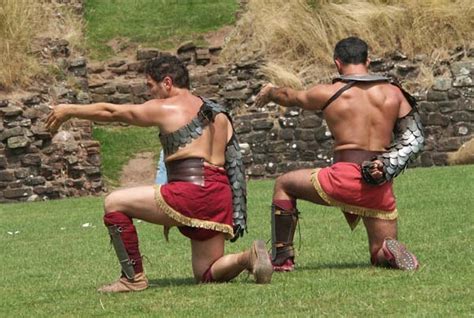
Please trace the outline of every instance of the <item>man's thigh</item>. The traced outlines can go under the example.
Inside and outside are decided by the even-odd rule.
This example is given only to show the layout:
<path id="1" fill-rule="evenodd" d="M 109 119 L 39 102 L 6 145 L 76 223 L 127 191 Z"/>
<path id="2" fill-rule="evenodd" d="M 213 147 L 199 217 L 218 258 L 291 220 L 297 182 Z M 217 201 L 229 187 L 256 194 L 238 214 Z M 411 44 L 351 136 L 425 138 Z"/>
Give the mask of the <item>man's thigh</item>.
<path id="1" fill-rule="evenodd" d="M 155 200 L 155 190 L 154 186 L 140 186 L 138 187 L 134 187 L 117 190 L 109 194 L 105 199 L 105 208 L 106 212 L 120 211 L 133 218 L 137 218 L 149 222 L 169 226 L 178 226 L 182 224 L 169 217 L 157 207 Z"/>
<path id="2" fill-rule="evenodd" d="M 289 172 L 279 177 L 275 186 L 275 192 L 281 189 L 292 198 L 300 199 L 312 202 L 317 204 L 324 205 L 328 205 L 319 195 L 316 190 L 311 180 L 312 176 L 313 169 L 302 169 Z M 279 199 L 278 196 L 274 198 Z"/>

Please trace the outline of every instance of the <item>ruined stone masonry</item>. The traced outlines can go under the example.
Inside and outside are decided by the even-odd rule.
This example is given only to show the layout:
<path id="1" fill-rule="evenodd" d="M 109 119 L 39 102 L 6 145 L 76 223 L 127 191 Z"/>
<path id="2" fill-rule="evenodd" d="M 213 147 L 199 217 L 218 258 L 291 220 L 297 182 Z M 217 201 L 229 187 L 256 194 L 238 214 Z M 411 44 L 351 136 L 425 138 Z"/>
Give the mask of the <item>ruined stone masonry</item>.
<path id="1" fill-rule="evenodd" d="M 284 108 L 271 103 L 262 109 L 256 109 L 253 105 L 255 96 L 266 81 L 259 69 L 263 62 L 258 60 L 247 60 L 231 65 L 218 64 L 218 54 L 221 48 L 207 48 L 197 47 L 190 42 L 179 47 L 176 54 L 187 63 L 191 76 L 191 83 L 195 94 L 208 97 L 226 106 L 233 115 L 236 131 L 239 136 L 249 177 L 274 177 L 291 170 L 331 164 L 331 149 L 333 141 L 320 112 L 301 111 L 296 108 Z M 474 60 L 472 52 L 454 52 L 450 60 L 444 61 L 434 68 L 434 85 L 426 92 L 412 92 L 419 101 L 419 109 L 426 129 L 427 139 L 425 152 L 412 166 L 446 165 L 447 153 L 456 150 L 464 143 L 472 138 L 474 113 L 472 102 L 474 85 L 472 78 L 474 67 Z M 148 98 L 144 77 L 141 73 L 147 60 L 165 54 L 157 49 L 138 49 L 135 61 L 119 60 L 89 67 L 90 80 L 89 84 L 92 100 L 97 102 L 102 101 L 121 103 L 141 103 Z M 399 52 L 395 52 L 390 56 L 383 58 L 374 58 L 371 65 L 371 72 L 387 75 L 402 83 L 406 80 L 415 78 L 420 70 L 420 57 L 411 60 Z"/>
<path id="2" fill-rule="evenodd" d="M 65 80 L 51 86 L 45 83 L 39 83 L 29 92 L 16 97 L 0 98 L 0 203 L 43 200 L 103 193 L 105 189 L 100 172 L 100 144 L 92 139 L 91 133 L 92 125 L 87 121 L 75 120 L 65 125 L 54 138 L 44 130 L 43 123 L 51 103 L 65 102 L 82 104 L 94 102 L 129 103 L 142 103 L 150 98 L 143 73 L 146 61 L 166 53 L 154 48 L 139 48 L 134 59 L 117 58 L 103 63 L 88 63 L 84 57 L 72 55 L 66 41 L 59 39 L 42 39 L 40 55 L 57 60 L 59 71 L 64 73 Z M 331 163 L 332 137 L 320 113 L 300 110 L 296 108 L 284 108 L 272 103 L 261 109 L 254 108 L 254 98 L 266 80 L 259 69 L 264 61 L 253 59 L 244 60 L 231 65 L 220 64 L 218 58 L 221 47 L 199 47 L 188 41 L 178 48 L 176 54 L 186 63 L 191 75 L 192 88 L 195 94 L 205 96 L 227 107 L 233 116 L 235 126 L 241 145 L 248 176 L 252 178 L 274 177 L 295 169 L 326 166 Z M 434 84 L 425 92 L 412 92 L 417 97 L 426 135 L 426 149 L 412 166 L 446 165 L 448 153 L 456 150 L 464 143 L 472 139 L 474 127 L 473 89 L 474 53 L 472 49 L 453 51 L 450 58 L 440 62 L 433 68 Z M 403 83 L 406 79 L 414 79 L 420 71 L 421 56 L 410 59 L 400 52 L 395 52 L 390 56 L 372 59 L 371 72 L 388 75 Z M 78 13 L 82 12 L 82 0 L 74 0 Z"/>

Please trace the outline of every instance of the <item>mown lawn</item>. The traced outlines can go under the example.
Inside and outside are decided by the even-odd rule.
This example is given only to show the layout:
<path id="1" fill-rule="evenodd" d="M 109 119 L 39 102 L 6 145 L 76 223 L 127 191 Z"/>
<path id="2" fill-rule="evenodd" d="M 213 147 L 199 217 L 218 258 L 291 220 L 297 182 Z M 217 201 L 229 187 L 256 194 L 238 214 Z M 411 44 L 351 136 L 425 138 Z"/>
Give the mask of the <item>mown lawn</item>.
<path id="1" fill-rule="evenodd" d="M 86 0 L 85 7 L 87 44 L 91 51 L 90 57 L 102 59 L 110 57 L 114 53 L 106 43 L 115 38 L 126 38 L 131 42 L 145 46 L 156 47 L 162 49 L 171 49 L 183 41 L 192 40 L 203 41 L 202 34 L 233 23 L 235 19 L 235 13 L 237 6 L 236 0 L 146 0 Z"/>
<path id="2" fill-rule="evenodd" d="M 369 263 L 365 230 L 361 226 L 351 233 L 342 216 L 337 210 L 301 202 L 301 246 L 298 251 L 297 270 L 291 273 L 275 274 L 271 285 L 258 286 L 245 274 L 226 284 L 195 285 L 192 278 L 189 242 L 175 230 L 171 230 L 170 243 L 164 241 L 161 227 L 144 223 L 137 223 L 143 253 L 148 257 L 145 267 L 153 286 L 144 292 L 132 294 L 104 295 L 94 291 L 97 287 L 116 278 L 119 270 L 104 227 L 101 220 L 102 199 L 94 197 L 34 203 L 0 205 L 0 239 L 2 243 L 1 264 L 0 312 L 2 317 L 35 317 L 56 316 L 79 317 L 102 316 L 204 317 L 299 316 L 348 316 L 359 317 L 392 316 L 452 317 L 469 316 L 474 312 L 473 275 L 473 221 L 474 165 L 453 167 L 411 169 L 397 179 L 396 193 L 399 200 L 400 226 L 400 237 L 418 257 L 421 263 L 420 271 L 412 273 L 370 267 Z M 270 239 L 269 211 L 273 180 L 249 182 L 250 233 L 236 243 L 228 243 L 227 252 L 246 249 L 254 238 Z"/>

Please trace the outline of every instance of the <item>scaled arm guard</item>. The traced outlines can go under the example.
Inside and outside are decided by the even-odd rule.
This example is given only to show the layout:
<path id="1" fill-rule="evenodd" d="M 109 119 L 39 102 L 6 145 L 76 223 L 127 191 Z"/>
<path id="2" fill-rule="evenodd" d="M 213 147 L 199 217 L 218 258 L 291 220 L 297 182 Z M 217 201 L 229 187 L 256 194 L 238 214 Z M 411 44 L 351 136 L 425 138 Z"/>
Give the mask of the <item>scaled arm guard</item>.
<path id="1" fill-rule="evenodd" d="M 377 156 L 374 160 L 380 160 L 383 164 L 383 178 L 375 180 L 370 174 L 370 169 L 373 165 L 373 162 L 364 162 L 362 165 L 362 175 L 365 181 L 370 184 L 381 184 L 387 181 L 390 181 L 406 169 L 408 163 L 413 161 L 420 153 L 424 144 L 424 137 L 423 130 L 419 113 L 418 113 L 414 107 L 411 112 L 404 117 L 397 120 L 394 132 L 394 141 L 388 150 L 381 155 Z"/>
<path id="2" fill-rule="evenodd" d="M 234 133 L 227 145 L 225 156 L 225 167 L 232 190 L 233 198 L 233 218 L 234 236 L 231 240 L 231 242 L 235 242 L 240 237 L 244 235 L 244 231 L 247 231 L 247 227 L 246 223 L 247 217 L 247 210 L 246 187 L 245 172 L 239 145 L 238 141 Z"/>

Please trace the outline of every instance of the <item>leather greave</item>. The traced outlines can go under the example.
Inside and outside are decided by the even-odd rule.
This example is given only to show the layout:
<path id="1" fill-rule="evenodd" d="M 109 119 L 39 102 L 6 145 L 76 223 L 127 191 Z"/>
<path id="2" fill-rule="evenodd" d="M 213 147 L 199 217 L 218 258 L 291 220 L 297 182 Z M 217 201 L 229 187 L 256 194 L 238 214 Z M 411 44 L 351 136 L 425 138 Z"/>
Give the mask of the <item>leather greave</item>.
<path id="1" fill-rule="evenodd" d="M 293 245 L 294 236 L 298 222 L 299 211 L 295 209 L 289 210 L 284 210 L 272 204 L 272 213 L 271 211 L 272 219 L 272 263 L 275 265 L 282 265 L 286 260 L 295 257 Z"/>

